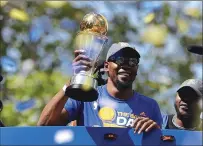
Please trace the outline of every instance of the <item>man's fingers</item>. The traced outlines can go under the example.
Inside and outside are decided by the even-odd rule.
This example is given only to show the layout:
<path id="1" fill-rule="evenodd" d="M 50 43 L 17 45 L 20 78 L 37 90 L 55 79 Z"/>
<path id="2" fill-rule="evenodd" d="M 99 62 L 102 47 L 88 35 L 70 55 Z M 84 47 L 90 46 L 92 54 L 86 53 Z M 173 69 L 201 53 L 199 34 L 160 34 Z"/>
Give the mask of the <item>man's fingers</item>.
<path id="1" fill-rule="evenodd" d="M 91 66 L 92 68 L 92 63 L 90 59 L 86 56 L 81 54 L 79 54 L 73 61 L 72 65 L 74 73 L 77 73 L 83 70 L 84 71 L 86 71 L 90 70 Z"/>
<path id="2" fill-rule="evenodd" d="M 85 54 L 85 50 L 75 50 L 74 53 L 76 58 L 79 54 L 83 54 L 84 55 Z"/>
<path id="3" fill-rule="evenodd" d="M 75 62 L 82 60 L 85 60 L 91 62 L 91 59 L 84 55 L 81 54 L 76 57 L 74 57 L 76 58 L 72 61 Z"/>
<path id="4" fill-rule="evenodd" d="M 151 130 L 153 128 L 160 128 L 158 124 L 152 120 L 146 117 L 137 117 L 134 122 L 134 127 L 133 125 L 134 129 L 134 133 L 136 133 L 138 130 L 138 134 L 139 134 L 144 131 L 147 132 Z"/>
<path id="5" fill-rule="evenodd" d="M 78 61 L 73 63 L 72 65 L 73 67 L 76 66 L 84 66 L 91 67 L 91 65 L 92 67 L 91 62 L 84 60 L 80 60 Z"/>
<path id="6" fill-rule="evenodd" d="M 137 131 L 136 126 L 138 123 L 140 119 L 141 121 L 141 118 L 139 117 L 137 117 L 134 122 L 133 129 L 134 127 L 134 133 L 138 132 Z"/>
<path id="7" fill-rule="evenodd" d="M 138 130 L 138 134 L 139 134 L 147 129 L 153 122 L 153 121 L 148 119 L 148 121 L 144 122 L 141 127 L 139 131 Z"/>
<path id="8" fill-rule="evenodd" d="M 81 66 L 75 66 L 74 69 L 74 73 L 77 73 L 81 71 L 88 71 L 90 68 L 87 66 L 83 66 L 85 65 Z"/>
<path id="9" fill-rule="evenodd" d="M 134 129 L 135 127 L 135 132 L 137 132 L 139 128 L 141 128 L 143 124 L 149 120 L 148 118 L 139 117 L 137 120 L 136 122 L 135 120 Z"/>
<path id="10" fill-rule="evenodd" d="M 148 128 L 144 131 L 147 132 L 149 131 L 153 128 L 157 128 L 157 126 L 158 126 L 156 122 L 153 122 L 152 124 L 148 126 Z"/>

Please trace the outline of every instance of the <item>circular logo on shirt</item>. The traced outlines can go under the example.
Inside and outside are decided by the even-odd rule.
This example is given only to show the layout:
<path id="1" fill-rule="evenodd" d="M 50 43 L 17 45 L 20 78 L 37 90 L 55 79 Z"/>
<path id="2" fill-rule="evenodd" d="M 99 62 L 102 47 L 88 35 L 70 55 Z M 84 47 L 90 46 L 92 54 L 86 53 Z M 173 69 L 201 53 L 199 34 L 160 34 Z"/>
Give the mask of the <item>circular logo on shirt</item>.
<path id="1" fill-rule="evenodd" d="M 99 111 L 98 116 L 99 114 L 100 119 L 104 121 L 111 121 L 115 118 L 116 114 L 115 110 L 109 107 L 102 107 Z"/>

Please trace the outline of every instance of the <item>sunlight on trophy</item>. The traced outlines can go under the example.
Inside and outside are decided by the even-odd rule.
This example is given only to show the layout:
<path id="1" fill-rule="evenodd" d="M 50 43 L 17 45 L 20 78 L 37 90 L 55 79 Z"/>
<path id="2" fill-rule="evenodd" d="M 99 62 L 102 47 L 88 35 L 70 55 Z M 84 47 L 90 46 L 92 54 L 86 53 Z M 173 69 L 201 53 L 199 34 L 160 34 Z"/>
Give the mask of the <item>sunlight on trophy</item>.
<path id="1" fill-rule="evenodd" d="M 96 66 L 96 64 L 103 49 L 103 45 L 107 42 L 108 39 L 106 35 L 108 29 L 108 25 L 107 21 L 105 17 L 99 14 L 94 13 L 90 13 L 86 15 L 85 15 L 81 23 L 80 24 L 80 30 L 77 35 L 75 41 L 75 49 L 83 50 L 82 51 L 86 56 L 90 58 L 91 62 L 91 67 L 88 71 L 82 70 L 78 72 L 74 72 L 74 74 L 71 80 L 69 87 L 67 87 L 66 92 L 65 94 L 69 97 L 80 101 L 85 101 L 85 102 L 97 100 L 98 96 L 97 90 L 97 80 L 93 77 Z"/>

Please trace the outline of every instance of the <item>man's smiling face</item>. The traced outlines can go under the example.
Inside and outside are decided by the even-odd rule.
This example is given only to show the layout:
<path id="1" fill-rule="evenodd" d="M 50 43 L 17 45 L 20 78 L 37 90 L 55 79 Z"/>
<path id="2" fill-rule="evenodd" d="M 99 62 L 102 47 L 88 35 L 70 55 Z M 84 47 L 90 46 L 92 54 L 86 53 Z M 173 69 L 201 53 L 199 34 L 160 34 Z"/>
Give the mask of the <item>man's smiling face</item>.
<path id="1" fill-rule="evenodd" d="M 107 66 L 108 74 L 110 78 L 113 82 L 115 85 L 119 85 L 121 87 L 128 88 L 126 87 L 131 87 L 133 82 L 134 81 L 137 74 L 138 68 L 138 60 L 136 57 L 134 50 L 129 48 L 130 49 L 126 49 L 126 48 L 122 50 L 121 50 L 109 58 L 109 60 L 105 63 Z"/>

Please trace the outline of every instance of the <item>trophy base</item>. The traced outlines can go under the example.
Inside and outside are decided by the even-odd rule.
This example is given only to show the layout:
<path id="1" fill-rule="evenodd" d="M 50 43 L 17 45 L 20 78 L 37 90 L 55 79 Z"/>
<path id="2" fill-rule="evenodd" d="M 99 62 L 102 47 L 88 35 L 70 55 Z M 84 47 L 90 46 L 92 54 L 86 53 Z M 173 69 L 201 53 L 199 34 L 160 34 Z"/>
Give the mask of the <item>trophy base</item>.
<path id="1" fill-rule="evenodd" d="M 80 101 L 86 102 L 90 102 L 94 101 L 98 99 L 98 92 L 93 88 L 88 88 L 88 90 L 83 90 L 84 86 L 85 85 L 79 84 L 75 84 L 68 86 L 66 89 L 65 95 L 73 99 Z"/>

